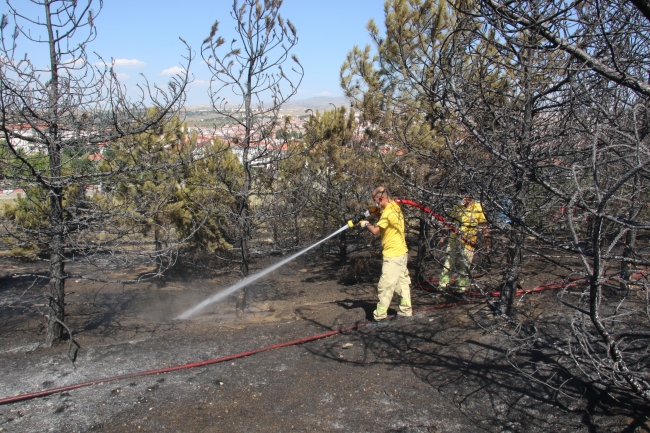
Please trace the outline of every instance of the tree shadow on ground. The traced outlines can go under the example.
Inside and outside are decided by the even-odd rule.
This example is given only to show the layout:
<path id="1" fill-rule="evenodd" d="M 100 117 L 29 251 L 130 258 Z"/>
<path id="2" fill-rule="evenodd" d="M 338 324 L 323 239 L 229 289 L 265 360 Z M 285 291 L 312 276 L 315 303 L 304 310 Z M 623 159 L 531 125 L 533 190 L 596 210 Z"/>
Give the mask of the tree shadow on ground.
<path id="1" fill-rule="evenodd" d="M 132 293 L 123 292 L 116 294 L 104 294 L 100 293 L 95 295 L 91 302 L 83 303 L 75 312 L 73 325 L 77 330 L 77 335 L 81 335 L 89 333 L 96 333 L 108 337 L 116 335 L 125 332 L 134 332 L 139 327 L 135 324 L 130 324 L 127 315 L 130 307 L 133 303 L 136 296 Z"/>
<path id="2" fill-rule="evenodd" d="M 48 285 L 48 280 L 44 274 L 41 278 L 30 275 L 16 276 L 10 275 L 0 276 L 0 292 L 6 292 L 14 290 L 18 291 L 23 290 L 28 290 L 33 287 L 39 288 Z"/>
<path id="3" fill-rule="evenodd" d="M 498 336 L 486 333 L 466 321 L 459 321 L 449 313 L 443 315 L 443 319 L 428 323 L 423 315 L 407 321 L 390 322 L 383 328 L 363 328 L 353 336 L 363 345 L 363 354 L 341 358 L 340 343 L 332 342 L 308 349 L 315 355 L 332 361 L 367 366 L 375 364 L 409 368 L 418 379 L 454 405 L 461 414 L 479 430 L 495 432 L 509 431 L 520 432 L 570 431 L 579 430 L 592 432 L 617 431 L 628 425 L 626 431 L 647 431 L 648 426 L 643 404 L 638 401 L 615 400 L 606 392 L 600 391 L 555 365 L 553 360 L 537 353 L 523 353 L 518 355 L 529 358 L 520 360 L 517 369 L 509 363 L 507 350 Z M 356 305 L 362 309 L 365 305 L 341 301 L 341 307 L 346 308 Z"/>
<path id="4" fill-rule="evenodd" d="M 117 338 L 121 336 L 133 337 L 140 334 L 152 334 L 161 329 L 169 330 L 177 325 L 169 314 L 160 313 L 158 317 L 154 317 L 153 311 L 160 305 L 170 307 L 175 299 L 174 294 L 143 288 L 136 290 L 112 287 L 108 285 L 102 285 L 71 300 L 66 314 L 68 323 L 76 336 L 87 335 L 95 335 L 102 338 Z"/>

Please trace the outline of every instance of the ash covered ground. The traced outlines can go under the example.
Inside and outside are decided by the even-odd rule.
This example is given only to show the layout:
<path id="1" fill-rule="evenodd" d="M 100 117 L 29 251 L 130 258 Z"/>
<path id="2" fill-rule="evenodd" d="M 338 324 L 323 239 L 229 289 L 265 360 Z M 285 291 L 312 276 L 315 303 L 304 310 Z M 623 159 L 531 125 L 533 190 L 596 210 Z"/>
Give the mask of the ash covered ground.
<path id="1" fill-rule="evenodd" d="M 215 432 L 345 431 L 349 432 L 648 432 L 650 425 L 638 412 L 610 402 L 607 396 L 556 370 L 538 371 L 534 377 L 521 361 L 519 370 L 507 361 L 504 337 L 508 332 L 482 303 L 435 310 L 422 309 L 454 300 L 445 296 L 433 299 L 428 292 L 413 288 L 413 306 L 418 311 L 412 319 L 390 322 L 385 328 L 361 328 L 319 340 L 263 352 L 235 360 L 167 373 L 106 382 L 52 395 L 0 406 L 0 432 L 162 432 L 166 431 Z M 248 287 L 250 309 L 241 317 L 236 317 L 233 296 L 208 307 L 191 320 L 173 320 L 177 315 L 239 279 L 235 273 L 206 277 L 180 271 L 162 284 L 150 283 L 127 285 L 71 280 L 67 282 L 67 319 L 80 346 L 73 366 L 66 355 L 69 343 L 43 349 L 43 319 L 26 307 L 45 303 L 46 286 L 31 286 L 31 280 L 10 275 L 39 270 L 40 263 L 27 264 L 6 260 L 0 284 L 0 398 L 115 376 L 212 359 L 309 336 L 350 325 L 366 323 L 374 306 L 379 264 L 368 269 L 367 275 L 354 285 L 339 284 L 340 267 L 317 252 L 311 252 Z M 529 296 L 529 303 L 543 305 L 554 301 L 552 292 Z M 255 264 L 260 270 L 277 259 L 272 257 Z M 530 363 L 544 363 L 531 354 Z"/>

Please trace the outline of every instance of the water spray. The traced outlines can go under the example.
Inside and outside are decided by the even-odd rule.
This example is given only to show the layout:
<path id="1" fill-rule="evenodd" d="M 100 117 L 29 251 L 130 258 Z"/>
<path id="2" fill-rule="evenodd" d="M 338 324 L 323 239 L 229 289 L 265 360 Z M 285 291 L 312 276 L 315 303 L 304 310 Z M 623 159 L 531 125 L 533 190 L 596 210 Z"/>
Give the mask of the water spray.
<path id="1" fill-rule="evenodd" d="M 179 315 L 176 319 L 188 319 L 202 309 L 211 304 L 218 301 L 264 276 L 296 258 L 327 240 L 349 228 L 352 228 L 362 220 L 368 218 L 372 214 L 376 214 L 380 213 L 379 207 L 374 207 L 369 210 L 364 210 L 358 215 L 348 220 L 347 224 L 325 238 L 287 258 L 257 273 L 251 275 L 239 281 L 226 289 L 219 292 L 211 296 L 192 308 Z M 416 203 L 406 200 L 397 199 L 397 203 L 403 203 L 422 207 Z M 429 209 L 423 208 L 428 212 L 432 213 Z M 443 221 L 442 217 L 437 217 Z"/>
<path id="2" fill-rule="evenodd" d="M 274 349 L 296 345 L 344 333 L 364 327 L 372 322 L 366 321 L 318 334 L 251 350 L 207 360 L 143 371 L 136 372 L 118 376 L 106 377 L 89 381 L 59 387 L 43 389 L 38 391 L 14 395 L 10 397 L 0 398 L 0 405 L 29 400 L 94 385 L 151 375 L 155 375 L 205 366 L 237 359 Z M 516 296 L 531 293 L 583 285 L 588 283 L 588 277 L 578 275 L 565 280 L 553 282 L 532 289 L 516 291 Z M 458 301 L 456 302 L 432 305 L 415 310 L 414 313 L 449 308 L 470 303 L 470 301 Z M 649 273 L 644 271 L 631 275 L 631 278 L 639 278 L 646 277 Z M 487 296 L 499 296 L 500 292 L 490 292 Z"/>
<path id="3" fill-rule="evenodd" d="M 226 289 L 211 296 L 192 308 L 179 315 L 176 319 L 188 319 L 202 309 L 211 304 L 218 301 L 251 283 L 259 279 L 310 250 L 336 235 L 354 226 L 357 223 L 349 224 L 354 220 L 358 221 L 367 215 L 364 214 L 351 220 L 345 225 L 330 235 L 310 246 L 287 258 L 257 273 L 251 275 L 239 281 Z M 368 215 L 370 214 L 366 211 Z"/>

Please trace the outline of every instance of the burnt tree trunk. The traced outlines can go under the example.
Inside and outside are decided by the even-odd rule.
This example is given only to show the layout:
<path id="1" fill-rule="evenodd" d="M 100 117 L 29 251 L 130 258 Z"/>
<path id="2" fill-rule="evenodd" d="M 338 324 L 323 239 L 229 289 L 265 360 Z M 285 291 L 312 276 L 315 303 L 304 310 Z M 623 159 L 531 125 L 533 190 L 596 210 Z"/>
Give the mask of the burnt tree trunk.
<path id="1" fill-rule="evenodd" d="M 420 217 L 419 233 L 418 240 L 417 252 L 416 263 L 416 272 L 415 279 L 419 284 L 423 279 L 422 275 L 423 273 L 423 260 L 427 253 L 427 219 L 424 217 Z"/>
<path id="2" fill-rule="evenodd" d="M 524 236 L 520 231 L 515 230 L 511 230 L 510 243 L 507 248 L 507 263 L 503 278 L 503 284 L 499 299 L 499 307 L 502 313 L 512 316 L 514 307 L 514 301 L 517 288 L 519 284 L 519 280 L 522 262 L 522 255 Z"/>
<path id="3" fill-rule="evenodd" d="M 50 270 L 49 295 L 46 336 L 45 341 L 46 346 L 51 346 L 57 341 L 61 341 L 63 334 L 63 327 L 60 323 L 64 321 L 65 309 L 65 279 L 64 242 L 63 235 L 64 227 L 62 207 L 61 188 L 53 188 L 50 192 L 50 219 L 52 235 L 49 247 L 50 251 Z"/>
<path id="4" fill-rule="evenodd" d="M 49 203 L 49 215 L 51 235 L 50 246 L 50 281 L 49 286 L 50 292 L 48 306 L 47 325 L 45 345 L 50 346 L 62 338 L 63 328 L 61 324 L 64 320 L 65 281 L 64 240 L 63 195 L 63 189 L 61 185 L 61 145 L 59 137 L 58 116 L 59 84 L 59 73 L 58 68 L 59 62 L 50 9 L 50 2 L 44 2 L 48 31 L 50 62 L 51 68 L 48 101 L 49 120 L 48 131 L 48 150 L 50 174 L 48 195 Z"/>

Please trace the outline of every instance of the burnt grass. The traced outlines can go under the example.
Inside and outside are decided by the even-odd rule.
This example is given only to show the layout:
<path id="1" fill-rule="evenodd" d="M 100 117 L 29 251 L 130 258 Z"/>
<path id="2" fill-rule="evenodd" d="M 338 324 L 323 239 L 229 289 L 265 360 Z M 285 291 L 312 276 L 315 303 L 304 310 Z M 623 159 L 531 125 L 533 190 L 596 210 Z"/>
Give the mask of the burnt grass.
<path id="1" fill-rule="evenodd" d="M 270 350 L 231 361 L 167 373 L 106 382 L 61 393 L 0 406 L 0 432 L 253 432 L 308 431 L 386 432 L 650 432 L 650 423 L 640 402 L 597 389 L 556 364 L 554 356 L 544 349 L 519 352 L 515 361 L 507 356 L 513 329 L 492 314 L 484 302 L 436 310 L 426 308 L 453 301 L 448 295 L 434 298 L 426 291 L 413 288 L 414 318 L 390 322 L 383 328 L 364 327 L 307 343 Z M 180 265 L 163 281 L 127 285 L 68 279 L 65 317 L 79 346 L 69 352 L 68 340 L 52 348 L 43 348 L 44 320 L 35 310 L 46 304 L 46 282 L 12 275 L 46 270 L 45 263 L 23 263 L 4 258 L 0 278 L 0 398 L 104 378 L 217 358 L 366 322 L 374 309 L 380 262 L 374 255 L 351 267 L 341 268 L 335 259 L 314 250 L 247 288 L 249 308 L 242 317 L 236 317 L 234 296 L 206 308 L 189 321 L 173 320 L 177 315 L 240 278 L 235 272 L 201 273 L 192 265 Z M 556 338 L 563 338 L 567 316 L 551 291 L 527 296 L 521 312 L 558 325 Z M 109 280 L 125 276 L 70 266 L 68 272 Z M 525 282 L 525 289 L 553 280 L 552 273 L 539 273 Z M 278 261 L 278 256 L 256 260 L 254 272 Z"/>

